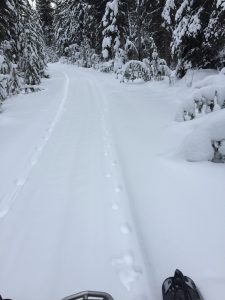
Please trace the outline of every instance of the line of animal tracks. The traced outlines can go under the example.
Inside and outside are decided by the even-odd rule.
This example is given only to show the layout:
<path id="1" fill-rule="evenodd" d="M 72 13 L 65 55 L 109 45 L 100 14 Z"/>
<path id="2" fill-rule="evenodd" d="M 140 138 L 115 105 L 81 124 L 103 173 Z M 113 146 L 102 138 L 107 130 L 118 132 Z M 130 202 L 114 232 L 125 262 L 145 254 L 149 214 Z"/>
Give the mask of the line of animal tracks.
<path id="1" fill-rule="evenodd" d="M 113 227 L 117 228 L 119 237 L 116 237 L 116 241 L 124 240 L 120 243 L 117 243 L 118 247 L 114 258 L 110 261 L 114 269 L 115 269 L 122 284 L 128 291 L 132 291 L 134 295 L 136 290 L 136 297 L 145 298 L 150 299 L 153 294 L 149 288 L 149 282 L 146 268 L 146 264 L 135 226 L 135 222 L 130 205 L 129 198 L 126 185 L 124 180 L 120 162 L 116 149 L 116 146 L 114 142 L 108 115 L 110 107 L 109 106 L 109 101 L 102 91 L 98 82 L 94 80 L 90 82 L 91 88 L 99 101 L 98 100 L 100 118 L 101 122 L 103 142 L 103 151 L 106 183 L 111 191 L 111 195 L 109 203 L 114 216 L 114 222 Z"/>

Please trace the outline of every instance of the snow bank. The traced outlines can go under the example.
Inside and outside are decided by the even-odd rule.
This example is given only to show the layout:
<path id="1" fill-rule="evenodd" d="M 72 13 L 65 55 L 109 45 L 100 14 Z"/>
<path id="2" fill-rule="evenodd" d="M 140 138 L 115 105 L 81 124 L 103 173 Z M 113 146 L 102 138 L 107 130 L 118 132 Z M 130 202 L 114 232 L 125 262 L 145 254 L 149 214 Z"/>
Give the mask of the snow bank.
<path id="1" fill-rule="evenodd" d="M 189 94 L 186 97 L 185 95 L 176 115 L 176 121 L 185 121 L 193 119 L 223 108 L 225 108 L 225 80 L 224 69 L 222 69 L 220 73 L 215 73 L 215 71 L 206 70 L 206 71 L 201 70 L 201 71 L 192 74 L 190 73 L 184 78 L 180 84 L 188 83 L 188 85 L 192 87 Z M 193 80 L 195 83 L 192 85 Z"/>
<path id="2" fill-rule="evenodd" d="M 176 117 L 176 121 L 187 121 L 196 119 L 188 124 L 192 129 L 191 133 L 186 137 L 181 147 L 184 158 L 188 161 L 196 162 L 197 161 L 202 161 L 225 162 L 225 157 L 224 153 L 225 145 L 225 110 L 222 108 L 225 108 L 225 82 L 224 69 L 222 69 L 220 73 L 215 73 L 215 71 L 210 72 L 210 70 L 204 71 L 203 70 L 195 73 L 196 78 L 193 85 L 190 89 L 190 93 L 184 97 Z M 186 79 L 179 84 L 184 85 Z M 191 73 L 188 74 L 189 78 Z"/>
<path id="3" fill-rule="evenodd" d="M 225 110 L 220 111 L 216 112 L 210 116 L 211 117 L 204 120 L 203 118 L 201 124 L 194 128 L 194 130 L 188 135 L 183 144 L 181 148 L 186 160 L 194 162 L 199 161 L 205 161 L 224 162 L 225 148 Z"/>
<path id="4" fill-rule="evenodd" d="M 212 160 L 213 156 L 213 149 L 211 143 L 210 135 L 207 131 L 207 130 L 202 129 L 200 130 L 196 130 L 188 136 L 182 148 L 184 149 L 185 156 L 186 160 L 194 162 L 199 161 L 205 161 Z"/>

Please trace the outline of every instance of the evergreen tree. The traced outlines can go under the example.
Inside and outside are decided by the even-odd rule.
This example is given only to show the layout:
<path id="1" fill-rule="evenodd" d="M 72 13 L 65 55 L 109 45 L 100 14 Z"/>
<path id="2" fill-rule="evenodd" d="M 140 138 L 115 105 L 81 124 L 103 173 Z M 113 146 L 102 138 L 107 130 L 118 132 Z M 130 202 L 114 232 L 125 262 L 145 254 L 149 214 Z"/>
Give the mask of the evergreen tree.
<path id="1" fill-rule="evenodd" d="M 17 22 L 14 21 L 18 19 L 17 18 L 15 3 L 13 0 L 8 1 L 2 1 L 2 9 L 0 13 L 0 57 L 1 55 L 0 64 L 0 100 L 4 100 L 8 96 L 17 94 L 20 90 L 20 80 L 18 75 L 17 64 L 16 66 L 17 58 Z"/>
<path id="2" fill-rule="evenodd" d="M 46 76 L 46 65 L 45 58 L 43 33 L 38 16 L 36 12 L 30 5 L 28 1 L 23 0 L 23 2 L 19 8 L 20 12 L 20 16 L 19 20 L 20 24 L 19 46 L 19 55 L 18 66 L 19 70 L 22 74 L 24 81 L 25 85 L 30 85 L 32 90 L 34 90 L 34 86 L 40 84 L 41 78 Z"/>
<path id="3" fill-rule="evenodd" d="M 7 37 L 7 29 L 8 25 L 7 23 L 8 11 L 6 1 L 2 0 L 1 0 L 0 5 L 1 5 L 0 16 L 0 43 L 6 39 Z"/>
<path id="4" fill-rule="evenodd" d="M 81 45 L 84 39 L 84 22 L 85 10 L 86 6 L 84 1 L 80 0 L 70 0 L 66 1 L 62 0 L 58 0 L 56 9 L 55 14 L 54 26 L 56 30 L 56 34 L 55 38 L 56 42 L 57 50 L 60 56 L 64 55 L 66 54 L 65 49 L 74 44 Z"/>
<path id="5" fill-rule="evenodd" d="M 35 90 L 34 86 L 40 83 L 42 77 L 46 76 L 45 47 L 43 37 L 43 33 L 39 18 L 36 11 L 31 6 L 28 0 L 1 0 L 0 23 L 0 101 L 4 100 L 7 96 L 18 94 L 25 85 L 26 89 Z"/>
<path id="6" fill-rule="evenodd" d="M 102 42 L 103 38 L 102 34 L 103 28 L 102 20 L 105 13 L 106 3 L 107 5 L 108 0 L 97 0 L 99 1 L 93 0 L 87 0 L 88 5 L 92 6 L 91 7 L 91 15 L 93 19 L 91 20 L 90 21 L 90 31 L 93 38 L 92 48 L 94 48 L 96 53 L 100 55 L 102 54 Z"/>
<path id="7" fill-rule="evenodd" d="M 150 27 L 151 27 L 151 20 L 152 2 L 148 0 L 138 0 L 136 4 L 136 8 L 133 15 L 133 20 L 132 20 L 134 23 L 133 27 L 135 31 L 133 34 L 135 37 L 136 46 L 138 50 L 138 59 L 141 60 L 144 58 L 151 57 L 150 50 L 152 47 L 152 35 Z"/>
<path id="8" fill-rule="evenodd" d="M 46 46 L 52 46 L 53 42 L 53 12 L 52 1 L 50 0 L 36 0 L 36 7 L 39 14 L 43 30 Z"/>
<path id="9" fill-rule="evenodd" d="M 129 9 L 129 40 L 132 41 L 135 46 L 136 52 L 136 56 L 134 52 L 133 58 L 141 60 L 144 58 L 151 58 L 155 45 L 157 46 L 160 56 L 166 57 L 169 61 L 170 55 L 170 51 L 168 51 L 170 42 L 169 35 L 168 33 L 162 25 L 162 13 L 164 5 L 164 0 L 158 0 L 154 1 L 148 0 L 130 0 Z"/>
<path id="10" fill-rule="evenodd" d="M 57 3 L 57 7 L 55 13 L 55 17 L 54 22 L 56 29 L 56 40 L 57 50 L 59 55 L 67 57 L 68 61 L 73 63 L 77 63 L 81 66 L 86 67 L 92 67 L 91 58 L 98 43 L 97 39 L 96 24 L 95 13 L 96 15 L 96 9 L 95 5 L 86 1 L 79 0 L 75 1 L 70 1 L 66 3 L 60 0 Z"/>
<path id="11" fill-rule="evenodd" d="M 215 66 L 222 67 L 225 65 L 225 38 L 224 40 L 225 34 L 225 1 L 221 0 L 216 0 L 218 1 L 214 1 L 212 7 L 208 26 L 205 28 L 204 33 L 206 42 L 210 48 L 212 54 L 215 59 Z"/>
<path id="12" fill-rule="evenodd" d="M 127 5 L 127 1 L 123 0 L 112 0 L 107 2 L 106 6 L 105 13 L 102 20 L 103 26 L 103 31 L 102 52 L 103 58 L 107 60 L 110 59 L 115 58 L 116 54 L 117 56 L 120 48 L 124 49 L 128 33 L 127 31 L 128 27 Z"/>
<path id="13" fill-rule="evenodd" d="M 219 52 L 224 44 L 222 37 L 224 33 L 224 14 L 222 2 L 217 0 L 201 0 L 197 1 L 187 0 L 181 2 L 177 0 L 167 0 L 164 8 L 163 15 L 167 27 L 172 35 L 172 53 L 178 62 L 177 73 L 181 78 L 186 72 L 188 68 L 216 68 L 219 64 Z"/>

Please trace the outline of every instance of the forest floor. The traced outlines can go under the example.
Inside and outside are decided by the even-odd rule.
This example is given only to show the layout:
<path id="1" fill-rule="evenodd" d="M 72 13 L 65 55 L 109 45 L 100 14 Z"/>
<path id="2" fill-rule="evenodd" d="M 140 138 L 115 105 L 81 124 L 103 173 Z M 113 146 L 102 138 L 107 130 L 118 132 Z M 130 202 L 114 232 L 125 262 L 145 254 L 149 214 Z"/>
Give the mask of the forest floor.
<path id="1" fill-rule="evenodd" d="M 100 290 L 110 292 L 116 300 L 161 300 L 161 282 L 178 268 L 194 279 L 206 300 L 222 299 L 225 294 L 225 165 L 206 162 L 193 163 L 185 161 L 179 153 L 182 143 L 195 125 L 192 121 L 178 123 L 173 120 L 181 97 L 190 90 L 184 85 L 169 87 L 168 82 L 130 83 L 122 84 L 111 75 L 67 65 L 55 64 L 49 66 L 51 77 L 42 84 L 43 90 L 38 93 L 13 97 L 5 102 L 0 119 L 0 133 L 1 139 L 0 160 L 0 290 L 3 296 L 19 300 L 55 300 L 82 290 Z"/>

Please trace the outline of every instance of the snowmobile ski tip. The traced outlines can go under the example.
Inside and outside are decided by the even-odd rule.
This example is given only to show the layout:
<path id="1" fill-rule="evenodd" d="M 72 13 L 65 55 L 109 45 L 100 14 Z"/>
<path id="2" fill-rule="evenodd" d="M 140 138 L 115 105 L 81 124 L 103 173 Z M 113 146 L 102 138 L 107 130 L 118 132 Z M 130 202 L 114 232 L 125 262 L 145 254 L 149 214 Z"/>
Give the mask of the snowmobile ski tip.
<path id="1" fill-rule="evenodd" d="M 170 277 L 168 278 L 163 282 L 162 289 L 163 300 L 201 300 L 201 298 L 198 290 L 193 280 L 192 279 L 188 277 L 183 275 L 182 272 L 177 269 L 175 272 L 174 277 Z"/>

